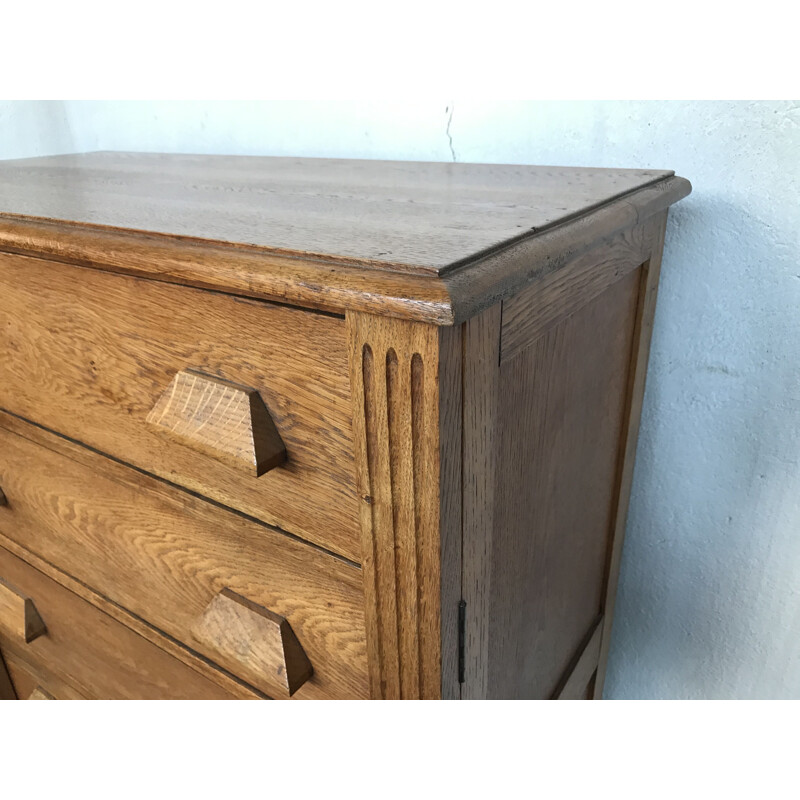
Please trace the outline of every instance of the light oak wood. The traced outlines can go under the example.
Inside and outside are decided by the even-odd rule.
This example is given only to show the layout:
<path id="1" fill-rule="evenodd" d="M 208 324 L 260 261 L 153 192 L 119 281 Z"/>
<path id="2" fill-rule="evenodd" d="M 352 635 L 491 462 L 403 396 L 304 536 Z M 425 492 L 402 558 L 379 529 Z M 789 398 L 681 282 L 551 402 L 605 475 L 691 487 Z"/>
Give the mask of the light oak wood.
<path id="1" fill-rule="evenodd" d="M 430 164 L 288 159 L 241 159 L 131 154 L 85 154 L 46 161 L 4 162 L 0 167 L 0 203 L 5 195 L 5 213 L 0 213 L 0 249 L 193 286 L 216 289 L 341 313 L 347 310 L 395 316 L 437 324 L 456 325 L 569 262 L 599 241 L 638 224 L 690 193 L 691 184 L 667 171 L 577 169 L 507 165 Z M 336 188 L 325 182 L 342 180 Z"/>
<path id="2" fill-rule="evenodd" d="M 336 265 L 359 264 L 369 268 L 436 272 L 507 243 L 528 237 L 599 205 L 670 177 L 671 171 L 515 165 L 407 162 L 98 152 L 0 162 L 0 211 L 31 217 L 69 220 L 80 225 L 144 231 L 154 234 L 254 246 L 270 252 L 302 257 L 321 257 Z"/>
<path id="3" fill-rule="evenodd" d="M 0 578 L 0 629 L 4 630 L 8 635 L 15 636 L 27 645 L 47 632 L 46 626 L 39 613 L 32 599 L 26 596 L 18 589 Z"/>
<path id="4" fill-rule="evenodd" d="M 0 634 L 16 696 L 29 697 L 37 686 L 57 699 L 108 695 L 118 663 L 143 645 L 160 653 L 167 675 L 150 696 L 172 696 L 172 678 L 185 669 L 223 696 L 318 698 L 598 698 L 602 693 L 667 208 L 690 191 L 690 183 L 665 171 L 113 154 L 85 155 L 0 163 L 0 480 L 8 501 L 0 510 L 0 546 L 42 577 L 45 596 L 57 590 L 78 603 L 70 625 L 78 625 L 86 607 L 134 640 L 59 642 L 65 653 L 48 650 L 51 632 L 26 645 Z M 120 691 L 135 697 L 134 678 Z"/>
<path id="5" fill-rule="evenodd" d="M 187 648 L 146 622 L 51 564 L 0 533 L 0 546 L 68 590 L 123 625 L 180 662 L 219 686 L 233 699 L 262 699 L 266 696 L 194 651 Z M 36 680 L 51 687 L 58 686 L 57 695 L 58 699 L 86 699 L 67 684 L 55 673 L 48 671 L 44 665 L 26 663 L 21 669 L 37 676 Z M 15 656 L 5 655 L 14 680 L 14 666 L 22 663 Z"/>
<path id="6" fill-rule="evenodd" d="M 48 665 L 45 671 L 58 672 L 61 681 L 72 688 L 71 696 L 101 699 L 230 699 L 229 695 L 218 686 L 187 667 L 51 580 L 4 549 L 0 547 L 0 574 L 34 597 L 48 623 L 48 634 L 26 645 L 0 627 L 0 647 L 7 657 L 15 656 L 22 664 L 37 663 Z M 36 682 L 58 697 L 61 691 L 51 685 L 47 677 L 42 680 L 36 675 Z"/>
<path id="7" fill-rule="evenodd" d="M 314 675 L 294 696 L 299 698 L 360 697 L 367 696 L 366 651 L 361 570 L 351 564 L 254 521 L 219 508 L 164 483 L 18 422 L 16 434 L 0 423 L 0 478 L 14 497 L 13 505 L 0 511 L 0 533 L 63 570 L 183 644 L 248 682 L 252 675 L 239 674 L 230 653 L 197 641 L 191 631 L 212 599 L 226 587 L 287 618 L 314 666 Z M 266 675 L 254 687 L 271 696 L 276 685 Z"/>
<path id="8" fill-rule="evenodd" d="M 311 676 L 314 669 L 286 619 L 226 588 L 213 599 L 193 629 L 193 634 L 197 640 L 208 644 L 223 657 L 225 663 L 256 686 L 270 680 L 275 685 L 277 693 L 292 696 Z"/>
<path id="9" fill-rule="evenodd" d="M 147 422 L 192 448 L 226 462 L 257 478 L 286 461 L 286 449 L 263 401 L 257 391 L 188 369 L 178 373 L 147 416 Z"/>
<path id="10" fill-rule="evenodd" d="M 601 700 L 604 686 L 623 543 L 632 483 L 636 450 L 658 289 L 667 217 L 667 211 L 658 218 L 654 233 L 650 256 L 641 269 L 639 301 L 636 316 L 628 377 L 627 402 L 620 447 L 621 453 L 616 491 L 617 499 L 613 521 L 605 590 L 605 618 L 602 633 L 598 670 L 594 686 L 594 697 Z"/>
<path id="11" fill-rule="evenodd" d="M 567 700 L 580 700 L 587 699 L 586 695 L 593 693 L 592 679 L 596 672 L 598 665 L 603 625 L 602 616 L 592 627 L 588 635 L 583 642 L 554 695 L 552 699 Z"/>
<path id="12" fill-rule="evenodd" d="M 398 320 L 355 314 L 348 316 L 358 494 L 360 499 L 362 544 L 371 694 L 384 699 L 433 698 L 442 696 L 441 605 L 443 584 L 450 603 L 458 604 L 447 582 L 442 582 L 441 510 L 445 505 L 452 516 L 451 492 L 459 493 L 454 469 L 443 477 L 441 466 L 441 430 L 448 430 L 448 421 L 440 426 L 440 419 L 454 409 L 441 398 L 442 378 L 459 365 L 441 362 L 442 354 L 458 353 L 451 340 L 455 332 Z M 456 692 L 448 675 L 448 695 Z"/>
<path id="13" fill-rule="evenodd" d="M 60 700 L 89 699 L 60 678 L 54 675 L 41 665 L 28 663 L 20 659 L 14 654 L 7 652 L 6 659 L 8 670 L 14 685 L 18 699 L 29 699 L 38 687 L 45 691 L 54 698 Z"/>
<path id="14" fill-rule="evenodd" d="M 41 687 L 37 685 L 36 687 L 27 698 L 27 700 L 54 700 L 55 698 L 49 693 Z"/>
<path id="15" fill-rule="evenodd" d="M 2 653 L 0 651 L 0 700 L 13 700 L 17 699 L 17 695 L 15 689 L 10 673 Z"/>
<path id="16" fill-rule="evenodd" d="M 356 562 L 360 560 L 345 329 L 342 319 L 247 300 L 0 253 L 0 290 L 4 323 L 0 327 L 0 407 L 135 466 L 334 551 Z M 287 448 L 288 462 L 257 478 L 176 442 L 147 424 L 147 416 L 178 372 L 188 367 L 259 391 Z"/>

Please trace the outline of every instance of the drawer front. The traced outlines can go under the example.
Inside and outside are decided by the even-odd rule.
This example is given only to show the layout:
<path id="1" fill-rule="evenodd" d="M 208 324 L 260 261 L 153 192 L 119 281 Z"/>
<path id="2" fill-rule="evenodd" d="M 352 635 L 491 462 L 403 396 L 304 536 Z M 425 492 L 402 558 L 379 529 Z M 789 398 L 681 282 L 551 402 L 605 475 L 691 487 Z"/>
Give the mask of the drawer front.
<path id="1" fill-rule="evenodd" d="M 271 697 L 367 697 L 366 644 L 361 571 L 357 566 L 257 522 L 219 507 L 6 415 L 0 413 L 0 483 L 8 502 L 0 508 L 0 533 L 57 567 Z"/>
<path id="2" fill-rule="evenodd" d="M 6 699 L 30 700 L 28 699 L 88 699 L 62 680 L 55 677 L 40 666 L 34 666 L 23 661 L 10 651 L 6 649 L 0 656 L 5 664 L 7 676 L 11 686 L 11 694 Z M 0 664 L 0 674 L 2 671 L 2 664 Z"/>
<path id="3" fill-rule="evenodd" d="M 0 650 L 19 699 L 233 699 L 222 688 L 169 655 L 4 549 L 0 546 L 0 591 L 24 596 L 44 623 L 44 631 L 28 642 L 18 635 L 19 621 L 12 603 L 0 604 Z"/>
<path id="4" fill-rule="evenodd" d="M 357 562 L 360 557 L 354 478 L 351 416 L 344 323 L 340 318 L 205 291 L 0 253 L 0 408 L 4 409 L 320 545 Z M 267 452 L 259 476 L 230 454 L 254 439 Z M 263 405 L 243 422 L 230 416 L 237 408 L 250 415 L 248 388 Z M 271 459 L 271 438 L 285 446 L 286 459 Z M 188 430 L 179 417 L 191 411 L 197 403 L 194 428 Z"/>

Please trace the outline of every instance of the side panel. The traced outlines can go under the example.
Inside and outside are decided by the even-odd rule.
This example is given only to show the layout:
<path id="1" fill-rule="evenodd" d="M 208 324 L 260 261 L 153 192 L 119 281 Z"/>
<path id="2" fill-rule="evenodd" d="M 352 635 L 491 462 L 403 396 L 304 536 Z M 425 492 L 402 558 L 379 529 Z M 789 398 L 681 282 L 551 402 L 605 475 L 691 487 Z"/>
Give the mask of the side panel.
<path id="1" fill-rule="evenodd" d="M 503 304 L 501 316 L 496 307 L 465 324 L 463 592 L 467 610 L 464 698 L 578 698 L 601 693 L 635 445 L 657 277 L 665 218 L 664 214 L 601 245 L 552 276 Z"/>

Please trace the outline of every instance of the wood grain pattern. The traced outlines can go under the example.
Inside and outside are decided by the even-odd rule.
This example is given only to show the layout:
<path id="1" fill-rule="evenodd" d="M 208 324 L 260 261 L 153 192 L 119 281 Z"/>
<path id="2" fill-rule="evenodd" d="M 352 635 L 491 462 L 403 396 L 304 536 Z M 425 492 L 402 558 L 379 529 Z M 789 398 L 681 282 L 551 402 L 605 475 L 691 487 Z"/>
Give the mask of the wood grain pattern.
<path id="1" fill-rule="evenodd" d="M 256 685 L 262 684 L 265 680 L 273 682 L 277 695 L 292 696 L 311 676 L 313 671 L 311 663 L 286 619 L 226 588 L 213 599 L 193 629 L 193 634 L 198 641 L 207 643 L 220 655 L 223 665 L 227 665 Z"/>
<path id="2" fill-rule="evenodd" d="M 454 322 L 464 321 L 496 303 L 510 298 L 530 284 L 567 267 L 576 259 L 603 241 L 641 224 L 651 217 L 660 214 L 672 204 L 689 194 L 692 186 L 685 179 L 674 177 L 644 188 L 619 200 L 611 202 L 576 218 L 567 223 L 551 228 L 445 275 L 443 279 L 446 283 Z"/>
<path id="3" fill-rule="evenodd" d="M 425 698 L 600 697 L 602 692 L 667 207 L 690 192 L 689 182 L 665 172 L 374 162 L 95 154 L 0 164 L 0 410 L 0 507 L 0 578 L 16 575 L 43 594 L 59 628 L 26 643 L 0 624 L 0 644 L 11 667 L 0 692 L 26 698 L 38 691 L 56 698 L 136 695 L 169 696 L 187 671 L 199 696 L 251 696 Z M 267 300 L 319 309 L 323 314 L 274 305 Z M 461 639 L 458 613 L 464 600 L 466 628 Z"/>
<path id="4" fill-rule="evenodd" d="M 601 243 L 560 270 L 550 274 L 530 285 L 523 291 L 503 303 L 501 343 L 501 360 L 511 358 L 565 317 L 576 312 L 628 273 L 640 267 L 649 257 L 654 235 L 659 222 L 657 218 L 622 232 L 608 242 Z"/>
<path id="5" fill-rule="evenodd" d="M 2 653 L 0 651 L 0 700 L 16 700 L 17 696 L 13 682 L 8 668 Z"/>
<path id="6" fill-rule="evenodd" d="M 476 512 L 464 516 L 464 597 L 467 603 L 467 668 L 464 697 L 548 699 L 553 694 L 586 630 L 601 612 L 606 555 L 614 495 L 614 481 L 640 273 L 628 273 L 597 298 L 533 340 L 513 358 L 500 362 L 499 321 L 488 316 L 467 325 L 464 373 L 476 375 L 465 396 L 465 465 L 465 493 L 475 496 Z"/>
<path id="7" fill-rule="evenodd" d="M 324 258 L 336 263 L 436 272 L 475 255 L 553 225 L 596 206 L 673 175 L 668 171 L 510 165 L 125 153 L 102 152 L 0 162 L 0 212 L 179 237 L 257 246 L 276 253 Z"/>
<path id="8" fill-rule="evenodd" d="M 226 587 L 287 618 L 315 668 L 314 676 L 294 695 L 298 698 L 332 697 L 359 698 L 368 694 L 362 580 L 359 568 L 253 521 L 211 505 L 180 490 L 17 421 L 17 430 L 30 438 L 7 432 L 8 419 L 3 418 L 0 430 L 0 478 L 14 496 L 14 504 L 0 511 L 0 532 L 195 651 L 235 673 L 224 654 L 196 642 L 190 631 L 214 596 Z M 266 679 L 255 688 L 269 695 L 274 685 Z"/>
<path id="9" fill-rule="evenodd" d="M 257 177 L 258 168 L 233 169 L 223 160 L 173 156 L 174 174 L 169 179 L 147 173 L 163 157 L 90 154 L 57 164 L 46 159 L 0 165 L 0 201 L 5 188 L 7 213 L 0 215 L 0 249 L 192 286 L 216 289 L 341 313 L 346 310 L 383 314 L 445 325 L 456 324 L 510 296 L 535 279 L 560 268 L 599 241 L 643 221 L 690 193 L 690 183 L 667 172 L 589 170 L 518 166 L 276 160 L 285 164 L 270 177 Z M 69 208 L 84 191 L 104 200 L 96 208 L 114 227 L 90 226 L 92 203 Z M 342 190 L 357 174 L 368 183 L 352 194 Z M 213 218 L 198 225 L 204 206 Z M 291 216 L 290 209 L 304 207 L 303 217 Z M 329 182 L 335 174 L 343 183 L 335 189 Z M 161 201 L 165 206 L 157 216 L 152 211 Z M 214 197 L 225 201 L 210 211 Z M 53 179 L 57 188 L 41 192 Z M 267 248 L 246 243 L 255 241 L 267 242 Z M 234 197 L 245 205 L 230 205 Z"/>
<path id="10" fill-rule="evenodd" d="M 0 546 L 68 590 L 72 594 L 84 600 L 178 661 L 217 685 L 233 699 L 265 699 L 265 695 L 214 664 L 194 651 L 189 649 L 146 622 L 38 556 L 0 533 Z M 35 680 L 55 691 L 58 699 L 87 699 L 56 676 L 46 670 L 46 666 L 40 663 L 26 663 L 22 669 L 31 675 L 37 675 Z M 5 654 L 14 680 L 14 668 L 22 663 L 15 655 Z"/>
<path id="11" fill-rule="evenodd" d="M 230 297 L 0 253 L 0 292 L 3 314 L 0 336 L 0 406 L 119 459 L 358 561 L 360 557 L 345 330 L 341 319 Z M 259 391 L 287 448 L 288 462 L 258 478 L 245 476 L 237 469 L 174 442 L 146 424 L 146 418 L 175 375 L 186 366 Z"/>
<path id="12" fill-rule="evenodd" d="M 55 698 L 48 692 L 40 686 L 37 685 L 31 693 L 27 698 L 27 700 L 54 700 Z"/>
<path id="13" fill-rule="evenodd" d="M 178 372 L 147 417 L 147 422 L 190 447 L 226 462 L 257 478 L 286 461 L 286 449 L 263 401 L 257 391 L 188 369 Z"/>
<path id="14" fill-rule="evenodd" d="M 442 556 L 440 533 L 442 505 L 452 508 L 451 500 L 442 497 L 441 474 L 440 403 L 441 353 L 453 353 L 452 344 L 442 344 L 442 339 L 459 333 L 397 320 L 355 314 L 348 315 L 358 491 L 361 502 L 361 525 L 371 696 L 384 699 L 437 698 L 442 696 L 441 618 Z"/>
<path id="15" fill-rule="evenodd" d="M 0 629 L 0 646 L 9 658 L 17 657 L 23 665 L 34 662 L 47 665 L 46 672 L 55 672 L 61 681 L 74 689 L 65 696 L 107 699 L 231 699 L 221 688 L 184 665 L 54 582 L 4 549 L 0 547 L 0 574 L 34 597 L 48 623 L 48 633 L 26 646 Z M 50 692 L 61 696 L 60 690 L 46 678 L 36 680 Z"/>
<path id="16" fill-rule="evenodd" d="M 463 330 L 459 327 L 441 332 L 439 338 L 439 416 L 438 420 L 439 440 L 439 535 L 440 542 L 441 699 L 460 699 L 461 689 L 459 678 L 459 605 L 462 598 L 461 578 L 462 566 L 462 469 L 463 381 L 462 366 Z"/>
<path id="17" fill-rule="evenodd" d="M 616 497 L 609 554 L 604 603 L 605 615 L 599 657 L 599 663 L 594 685 L 594 698 L 602 699 L 608 656 L 624 536 L 633 477 L 633 473 L 656 304 L 663 251 L 663 247 L 668 213 L 664 212 L 656 221 L 649 258 L 641 269 L 639 299 L 636 315 L 631 354 L 631 362 L 628 373 L 627 402 L 624 425 L 621 435 Z"/>
<path id="18" fill-rule="evenodd" d="M 6 658 L 9 673 L 14 685 L 18 699 L 29 699 L 39 686 L 57 700 L 83 700 L 87 698 L 62 679 L 51 673 L 40 664 L 30 664 L 19 659 L 15 654 L 7 653 Z"/>
<path id="19" fill-rule="evenodd" d="M 580 700 L 587 699 L 587 690 L 596 671 L 598 664 L 603 625 L 602 616 L 592 627 L 582 643 L 572 663 L 565 674 L 559 686 L 554 693 L 553 699 L 566 700 Z"/>
<path id="20" fill-rule="evenodd" d="M 46 633 L 46 626 L 33 601 L 18 589 L 0 578 L 0 629 L 4 630 L 7 635 L 15 636 L 21 641 L 27 644 Z"/>
<path id="21" fill-rule="evenodd" d="M 497 475 L 500 466 L 497 462 L 501 420 L 499 414 L 501 318 L 502 307 L 498 304 L 464 324 L 464 353 L 463 446 L 464 450 L 463 477 L 463 595 L 466 602 L 464 683 L 461 694 L 463 699 L 480 699 L 490 696 L 489 639 L 492 622 L 492 541 L 494 533 L 495 497 Z"/>

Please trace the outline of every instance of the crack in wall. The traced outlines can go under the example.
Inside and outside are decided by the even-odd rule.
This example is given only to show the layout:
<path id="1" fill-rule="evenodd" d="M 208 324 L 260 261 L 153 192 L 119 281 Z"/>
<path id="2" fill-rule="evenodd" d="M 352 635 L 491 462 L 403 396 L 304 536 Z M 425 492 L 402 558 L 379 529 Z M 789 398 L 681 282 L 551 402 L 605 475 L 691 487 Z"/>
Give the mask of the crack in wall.
<path id="1" fill-rule="evenodd" d="M 450 151 L 451 153 L 453 162 L 457 161 L 456 153 L 454 148 L 453 139 L 450 131 L 454 109 L 454 103 L 445 108 L 447 114 L 449 112 L 446 128 L 446 134 L 448 138 Z"/>

